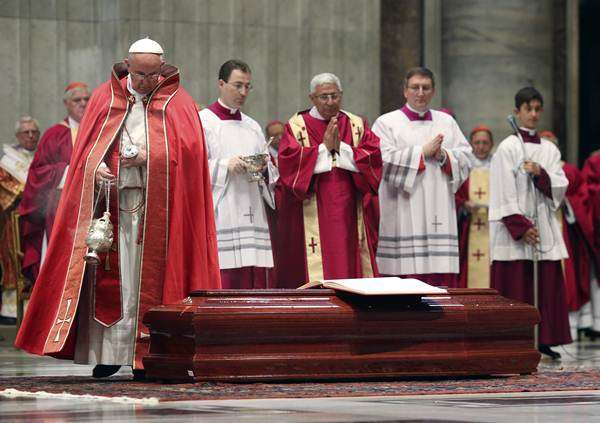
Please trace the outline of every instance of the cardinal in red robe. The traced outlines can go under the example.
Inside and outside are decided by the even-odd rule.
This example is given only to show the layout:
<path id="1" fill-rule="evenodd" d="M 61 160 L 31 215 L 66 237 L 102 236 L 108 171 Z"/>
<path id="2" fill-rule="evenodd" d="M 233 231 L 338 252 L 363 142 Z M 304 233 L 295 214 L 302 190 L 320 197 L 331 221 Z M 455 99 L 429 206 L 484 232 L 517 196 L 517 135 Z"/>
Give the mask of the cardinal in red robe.
<path id="1" fill-rule="evenodd" d="M 87 85 L 80 82 L 73 82 L 66 87 L 63 100 L 68 114 L 64 119 L 47 129 L 40 140 L 35 156 L 30 166 L 26 184 L 18 211 L 20 216 L 23 257 L 22 264 L 22 273 L 32 284 L 36 280 L 40 267 L 45 246 L 51 235 L 57 207 L 66 177 L 79 124 L 84 114 L 90 95 Z"/>
<path id="2" fill-rule="evenodd" d="M 568 163 L 564 163 L 563 170 L 570 183 L 566 192 L 566 200 L 562 208 L 562 228 L 566 246 L 569 253 L 569 258 L 564 260 L 564 265 L 567 299 L 570 311 L 575 311 L 590 300 L 590 274 L 593 263 L 593 231 L 591 207 L 589 205 L 589 195 L 586 183 L 580 171 L 574 166 Z"/>
<path id="3" fill-rule="evenodd" d="M 132 44 L 126 62 L 115 65 L 110 79 L 94 92 L 80 127 L 63 195 L 59 205 L 46 259 L 40 271 L 25 318 L 14 345 L 31 353 L 69 359 L 83 357 L 96 366 L 93 376 L 102 377 L 115 373 L 121 365 L 131 365 L 135 371 L 143 371 L 142 359 L 149 346 L 149 329 L 141 322 L 144 315 L 151 307 L 183 301 L 194 290 L 220 288 L 220 282 L 211 189 L 203 132 L 195 102 L 179 84 L 179 70 L 162 62 L 162 47 L 152 40 L 145 39 Z M 110 188 L 109 179 L 117 185 L 110 192 L 109 210 L 114 227 L 113 246 L 108 252 L 100 252 L 101 265 L 97 267 L 86 264 L 86 236 L 93 218 L 102 215 L 103 199 L 96 208 L 96 202 L 104 189 L 97 189 L 99 183 Z M 142 200 L 133 205 L 122 202 L 132 195 Z"/>
<path id="4" fill-rule="evenodd" d="M 600 149 L 591 155 L 586 161 L 582 170 L 582 174 L 588 186 L 590 205 L 592 213 L 593 227 L 596 229 L 594 233 L 594 245 L 597 255 L 600 250 L 600 225 Z"/>
<path id="5" fill-rule="evenodd" d="M 570 312 L 577 311 L 590 300 L 590 277 L 594 258 L 593 249 L 593 236 L 592 210 L 590 206 L 589 191 L 586 181 L 579 169 L 569 163 L 563 162 L 563 170 L 569 182 L 564 201 L 561 207 L 561 220 L 563 237 L 570 257 L 563 260 L 563 268 L 565 276 L 565 282 L 567 302 Z M 540 137 L 547 139 L 558 145 L 558 139 L 552 131 L 547 130 L 540 132 Z"/>
<path id="6" fill-rule="evenodd" d="M 581 173 L 588 187 L 589 201 L 589 209 L 592 215 L 593 239 L 594 263 L 596 271 L 596 280 L 592 280 L 590 287 L 590 303 L 591 325 L 584 329 L 584 333 L 593 340 L 600 338 L 600 279 L 598 275 L 600 267 L 600 155 L 600 151 L 596 151 L 586 160 Z"/>
<path id="7" fill-rule="evenodd" d="M 381 175 L 382 163 L 378 137 L 371 132 L 364 119 L 340 109 L 342 98 L 341 82 L 334 74 L 319 74 L 311 80 L 310 98 L 314 105 L 311 109 L 300 112 L 289 120 L 279 146 L 278 161 L 280 170 L 278 208 L 278 229 L 279 245 L 285 245 L 285 251 L 277 255 L 277 287 L 295 288 L 306 282 L 324 279 L 372 277 L 378 274 L 375 258 L 379 217 L 377 194 Z"/>

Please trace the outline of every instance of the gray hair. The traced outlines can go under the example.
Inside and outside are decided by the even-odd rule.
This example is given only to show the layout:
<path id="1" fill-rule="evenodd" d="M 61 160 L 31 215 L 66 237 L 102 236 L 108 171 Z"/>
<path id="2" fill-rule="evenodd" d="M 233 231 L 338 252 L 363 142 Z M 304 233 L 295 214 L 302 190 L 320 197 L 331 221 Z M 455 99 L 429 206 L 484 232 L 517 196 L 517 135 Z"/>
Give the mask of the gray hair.
<path id="1" fill-rule="evenodd" d="M 314 76 L 310 83 L 310 94 L 313 94 L 318 86 L 325 84 L 335 84 L 338 88 L 341 93 L 343 91 L 342 86 L 339 78 L 335 75 L 331 73 L 322 73 Z"/>
<path id="2" fill-rule="evenodd" d="M 159 56 L 160 60 L 163 61 L 164 61 L 164 54 L 148 53 L 128 53 L 128 55 L 127 57 L 130 62 L 134 56 L 140 54 L 154 54 L 158 56 Z"/>
<path id="3" fill-rule="evenodd" d="M 30 116 L 22 116 L 15 124 L 15 134 L 17 134 L 20 130 L 22 125 L 26 123 L 33 123 L 39 131 L 39 124 L 37 120 Z"/>

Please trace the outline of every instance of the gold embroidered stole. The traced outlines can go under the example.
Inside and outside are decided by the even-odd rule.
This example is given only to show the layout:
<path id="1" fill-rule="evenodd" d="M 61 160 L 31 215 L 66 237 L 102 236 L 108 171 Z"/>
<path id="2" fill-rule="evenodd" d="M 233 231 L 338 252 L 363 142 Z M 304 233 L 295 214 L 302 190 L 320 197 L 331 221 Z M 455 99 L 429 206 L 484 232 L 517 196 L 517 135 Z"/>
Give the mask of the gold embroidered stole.
<path id="1" fill-rule="evenodd" d="M 64 121 L 61 121 L 60 124 L 70 129 L 71 138 L 72 146 L 76 145 L 75 144 L 76 138 L 78 131 L 78 127 L 70 127 L 68 123 Z"/>
<path id="2" fill-rule="evenodd" d="M 467 284 L 468 288 L 490 288 L 490 282 L 489 230 L 488 214 L 489 198 L 489 169 L 485 168 L 476 168 L 471 171 L 469 179 L 469 201 L 486 207 L 479 207 L 471 216 L 468 241 L 468 279 Z"/>
<path id="3" fill-rule="evenodd" d="M 303 217 L 308 279 L 312 281 L 323 280 L 323 264 L 316 192 L 303 201 Z M 373 275 L 364 221 L 362 201 L 362 196 L 357 192 L 357 226 L 362 272 L 362 277 L 372 277 Z M 298 143 L 302 148 L 311 146 L 303 117 L 299 114 L 295 114 L 289 121 L 292 132 Z M 344 111 L 350 120 L 352 128 L 353 147 L 357 147 L 364 132 L 364 126 L 363 121 L 360 117 Z M 298 173 L 300 172 L 302 161 L 302 154 L 301 152 Z"/>

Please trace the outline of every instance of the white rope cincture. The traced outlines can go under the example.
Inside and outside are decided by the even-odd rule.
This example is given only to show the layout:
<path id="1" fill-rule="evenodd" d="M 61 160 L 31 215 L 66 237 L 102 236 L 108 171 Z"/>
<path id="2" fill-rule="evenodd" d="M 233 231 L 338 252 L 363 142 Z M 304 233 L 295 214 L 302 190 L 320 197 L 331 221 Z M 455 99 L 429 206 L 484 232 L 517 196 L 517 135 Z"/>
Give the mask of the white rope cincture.
<path id="1" fill-rule="evenodd" d="M 33 392 L 17 390 L 11 388 L 0 391 L 0 396 L 10 398 L 17 398 L 21 397 L 36 398 L 68 399 L 73 399 L 89 401 L 102 401 L 126 404 L 159 405 L 159 399 L 155 397 L 140 398 L 136 398 L 121 396 L 112 397 L 84 394 L 79 395 L 66 393 L 51 393 L 43 391 L 39 391 Z"/>

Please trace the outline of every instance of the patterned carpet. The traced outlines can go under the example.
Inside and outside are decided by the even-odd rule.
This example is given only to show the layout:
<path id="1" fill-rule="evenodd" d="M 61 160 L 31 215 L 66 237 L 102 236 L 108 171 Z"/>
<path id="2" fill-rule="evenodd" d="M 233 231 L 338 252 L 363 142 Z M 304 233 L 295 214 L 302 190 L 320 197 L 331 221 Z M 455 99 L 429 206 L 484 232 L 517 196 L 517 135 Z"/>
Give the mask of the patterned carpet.
<path id="1" fill-rule="evenodd" d="M 361 396 L 392 396 L 430 394 L 459 394 L 560 391 L 571 390 L 596 390 L 600 388 L 600 370 L 592 370 L 580 372 L 548 372 L 522 376 L 449 379 L 419 379 L 396 381 L 350 382 L 331 382 L 230 384 L 225 383 L 167 384 L 136 382 L 127 377 L 119 376 L 97 381 L 89 377 L 72 376 L 19 378 L 0 378 L 0 391 L 11 388 L 21 391 L 34 392 L 65 393 L 77 395 L 90 394 L 109 397 L 124 396 L 132 398 L 155 398 L 164 401 L 278 398 L 295 398 Z"/>

